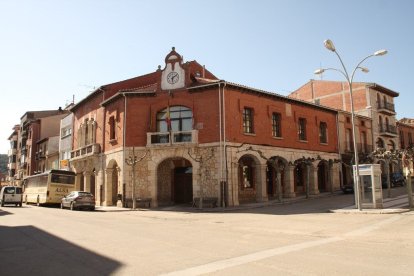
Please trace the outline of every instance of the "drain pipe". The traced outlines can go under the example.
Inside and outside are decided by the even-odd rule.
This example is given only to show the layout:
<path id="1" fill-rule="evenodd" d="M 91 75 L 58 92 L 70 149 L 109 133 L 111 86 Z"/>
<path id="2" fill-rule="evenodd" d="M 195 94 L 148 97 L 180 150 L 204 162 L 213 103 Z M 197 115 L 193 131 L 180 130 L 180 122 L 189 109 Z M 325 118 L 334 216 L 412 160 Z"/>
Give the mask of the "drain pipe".
<path id="1" fill-rule="evenodd" d="M 223 175 L 223 168 L 224 170 L 224 178 L 223 176 L 224 182 L 222 179 L 223 186 L 222 190 L 223 188 L 222 194 L 223 192 L 222 205 L 224 207 L 226 207 L 226 198 L 225 200 L 226 192 L 225 185 L 229 185 L 227 183 L 228 178 L 227 173 L 227 153 L 226 146 L 227 148 L 226 139 L 226 119 L 225 96 L 225 92 L 226 82 L 224 82 L 222 93 L 223 121 L 223 145 L 224 165 L 224 169 L 222 166 L 222 177 Z"/>
<path id="2" fill-rule="evenodd" d="M 123 172 L 122 177 L 123 175 L 122 184 L 123 182 L 122 191 L 123 200 L 122 204 L 124 208 L 125 206 L 125 199 L 126 195 L 124 193 L 124 186 L 125 184 L 125 189 L 126 191 L 125 172 L 125 154 L 126 130 L 126 126 L 127 108 L 127 98 L 125 94 L 126 93 L 123 93 L 124 99 L 124 112 L 123 131 L 123 145 L 122 162 Z"/>
<path id="3" fill-rule="evenodd" d="M 222 184 L 223 174 L 223 161 L 222 142 L 222 112 L 221 91 L 220 86 L 221 88 L 221 84 L 219 81 L 218 86 L 218 91 L 219 111 L 219 164 L 220 162 L 219 169 L 219 182 L 220 186 Z"/>

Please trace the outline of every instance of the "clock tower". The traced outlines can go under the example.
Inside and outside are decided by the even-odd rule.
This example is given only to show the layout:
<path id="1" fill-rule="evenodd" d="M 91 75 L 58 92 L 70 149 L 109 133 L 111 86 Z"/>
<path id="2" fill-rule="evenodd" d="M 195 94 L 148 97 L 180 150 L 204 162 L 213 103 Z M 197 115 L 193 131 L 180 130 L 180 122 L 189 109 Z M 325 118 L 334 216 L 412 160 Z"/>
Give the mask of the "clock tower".
<path id="1" fill-rule="evenodd" d="M 166 66 L 162 72 L 161 81 L 161 90 L 171 90 L 185 87 L 185 71 L 182 67 L 182 57 L 175 51 L 175 47 L 172 47 L 172 51 L 166 56 L 165 60 Z"/>

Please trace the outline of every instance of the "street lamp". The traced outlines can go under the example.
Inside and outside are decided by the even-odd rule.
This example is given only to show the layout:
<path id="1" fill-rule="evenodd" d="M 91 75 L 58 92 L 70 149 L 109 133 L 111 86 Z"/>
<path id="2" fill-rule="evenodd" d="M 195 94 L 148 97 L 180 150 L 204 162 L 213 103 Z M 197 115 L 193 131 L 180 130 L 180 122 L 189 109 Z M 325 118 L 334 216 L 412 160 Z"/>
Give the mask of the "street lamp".
<path id="1" fill-rule="evenodd" d="M 336 54 L 341 64 L 343 70 L 332 68 L 319 69 L 314 72 L 316 74 L 321 74 L 327 70 L 332 70 L 336 71 L 340 73 L 344 76 L 348 83 L 349 87 L 350 98 L 351 104 L 351 120 L 352 126 L 353 144 L 354 150 L 355 168 L 355 172 L 354 179 L 355 179 L 356 203 L 358 209 L 362 210 L 361 202 L 361 198 L 360 191 L 361 191 L 359 175 L 359 166 L 358 151 L 356 142 L 355 119 L 352 88 L 353 79 L 356 71 L 358 69 L 365 73 L 370 71 L 366 68 L 360 66 L 364 61 L 371 57 L 376 56 L 382 56 L 387 54 L 387 50 L 381 50 L 377 51 L 373 54 L 369 55 L 361 60 L 357 65 L 352 72 L 351 76 L 349 75 L 347 70 L 345 66 L 332 41 L 328 39 L 324 41 L 325 47 Z"/>

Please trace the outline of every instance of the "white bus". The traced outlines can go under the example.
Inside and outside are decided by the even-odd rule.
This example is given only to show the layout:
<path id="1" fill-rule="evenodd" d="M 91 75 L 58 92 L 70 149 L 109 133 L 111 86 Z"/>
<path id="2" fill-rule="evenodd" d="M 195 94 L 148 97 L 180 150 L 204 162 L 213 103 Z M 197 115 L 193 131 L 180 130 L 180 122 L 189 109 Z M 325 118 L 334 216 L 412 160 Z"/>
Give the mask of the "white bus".
<path id="1" fill-rule="evenodd" d="M 60 204 L 63 197 L 71 192 L 75 190 L 75 173 L 73 172 L 62 170 L 53 170 L 28 177 L 24 179 L 23 186 L 24 187 L 23 200 L 26 204 L 29 203 L 34 203 L 38 205 L 43 204 L 49 203 L 54 204 Z"/>

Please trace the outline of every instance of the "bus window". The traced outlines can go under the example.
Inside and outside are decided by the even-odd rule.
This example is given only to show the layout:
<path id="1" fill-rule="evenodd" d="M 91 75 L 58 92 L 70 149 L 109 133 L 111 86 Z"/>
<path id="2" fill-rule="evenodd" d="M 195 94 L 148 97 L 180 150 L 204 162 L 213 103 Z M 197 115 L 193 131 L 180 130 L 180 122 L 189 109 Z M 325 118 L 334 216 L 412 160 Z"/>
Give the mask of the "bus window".
<path id="1" fill-rule="evenodd" d="M 52 173 L 51 176 L 51 182 L 55 183 L 66 184 L 74 184 L 75 182 L 75 176 L 71 175 L 66 175 L 56 174 Z"/>

